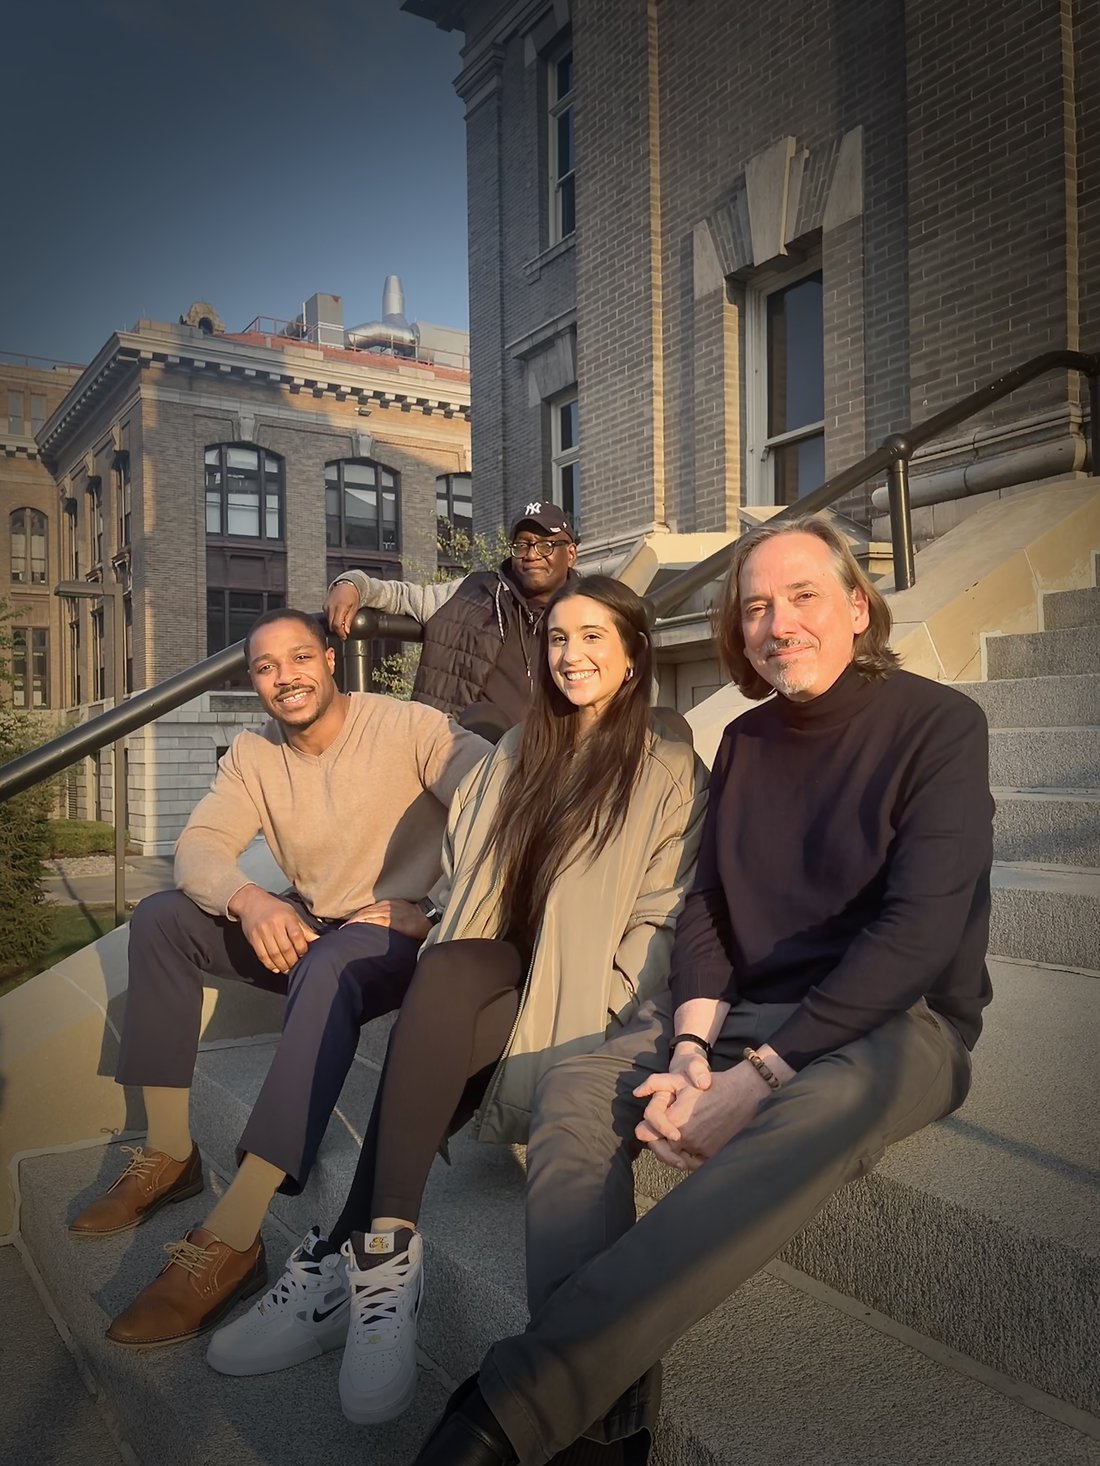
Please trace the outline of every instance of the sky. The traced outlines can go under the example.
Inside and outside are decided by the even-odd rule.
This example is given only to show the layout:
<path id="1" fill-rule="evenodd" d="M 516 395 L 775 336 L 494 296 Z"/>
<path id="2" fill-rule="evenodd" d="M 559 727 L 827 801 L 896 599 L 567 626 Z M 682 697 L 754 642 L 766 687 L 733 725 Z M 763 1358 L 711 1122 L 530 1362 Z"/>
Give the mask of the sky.
<path id="1" fill-rule="evenodd" d="M 379 318 L 384 277 L 396 272 L 404 283 L 407 319 L 467 328 L 465 137 L 462 105 L 453 88 L 462 37 L 401 12 L 399 0 L 17 0 L 7 9 L 0 107 L 5 183 L 0 223 L 0 350 L 86 364 L 113 333 L 145 318 L 175 322 L 196 299 L 211 302 L 230 331 L 244 329 L 256 315 L 290 319 L 316 290 L 342 296 L 346 326 Z"/>

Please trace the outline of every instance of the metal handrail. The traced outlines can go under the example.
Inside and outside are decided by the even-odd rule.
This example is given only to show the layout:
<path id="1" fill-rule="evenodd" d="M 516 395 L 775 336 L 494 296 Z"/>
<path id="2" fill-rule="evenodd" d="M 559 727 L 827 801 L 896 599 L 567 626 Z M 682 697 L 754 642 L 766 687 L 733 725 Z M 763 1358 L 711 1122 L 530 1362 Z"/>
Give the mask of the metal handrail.
<path id="1" fill-rule="evenodd" d="M 1082 371 L 1089 379 L 1090 409 L 1090 474 L 1100 475 L 1100 354 L 1058 350 L 1038 355 L 945 409 L 901 433 L 890 434 L 876 451 L 826 480 L 822 485 L 772 517 L 772 523 L 814 513 L 835 503 L 843 495 L 885 470 L 889 477 L 889 507 L 896 590 L 908 589 L 916 582 L 909 502 L 909 462 L 918 448 L 1036 378 L 1054 370 Z M 728 544 L 688 571 L 676 576 L 646 598 L 653 623 L 682 604 L 688 597 L 727 571 L 733 545 Z"/>
<path id="2" fill-rule="evenodd" d="M 1090 474 L 1100 476 L 1100 353 L 1050 351 L 1032 359 L 901 434 L 890 434 L 879 448 L 773 517 L 772 523 L 818 511 L 885 469 L 889 475 L 890 514 L 896 590 L 909 588 L 915 580 L 910 519 L 908 464 L 920 446 L 1039 376 L 1054 370 L 1076 370 L 1088 376 L 1090 400 Z M 219 684 L 244 662 L 243 640 L 113 707 L 108 711 L 0 767 L 0 803 Z M 375 638 L 421 641 L 423 627 L 410 616 L 394 616 L 365 607 L 356 616 L 344 648 L 344 677 L 347 690 L 364 691 L 368 685 L 366 642 Z M 675 577 L 645 599 L 653 622 L 669 613 L 696 591 L 726 572 L 733 547 L 728 544 L 687 572 Z"/>
<path id="3" fill-rule="evenodd" d="M 244 643 L 243 639 L 156 685 L 131 696 L 105 712 L 0 767 L 0 802 L 50 777 L 118 739 L 223 683 L 227 675 L 244 667 Z M 390 637 L 410 641 L 421 640 L 422 626 L 410 617 L 392 615 L 365 608 L 354 617 L 345 665 L 345 684 L 348 690 L 367 690 L 367 660 L 359 651 L 369 639 Z"/>

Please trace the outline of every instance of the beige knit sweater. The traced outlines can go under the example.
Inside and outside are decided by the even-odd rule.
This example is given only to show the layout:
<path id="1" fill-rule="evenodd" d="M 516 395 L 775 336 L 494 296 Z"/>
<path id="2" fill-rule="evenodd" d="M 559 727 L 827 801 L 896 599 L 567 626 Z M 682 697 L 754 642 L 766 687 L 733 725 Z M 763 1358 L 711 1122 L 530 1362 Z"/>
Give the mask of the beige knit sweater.
<path id="1" fill-rule="evenodd" d="M 277 863 L 316 917 L 343 918 L 372 901 L 398 898 L 414 901 L 424 897 L 440 878 L 442 841 L 448 808 L 458 783 L 492 750 L 487 743 L 430 707 L 372 694 L 352 693 L 343 727 L 332 744 L 318 757 L 292 748 L 273 719 L 259 732 L 241 732 L 221 760 L 212 788 L 194 809 L 175 849 L 175 884 L 208 913 L 223 915 L 231 898 L 248 880 L 237 862 L 245 847 L 262 831 Z"/>

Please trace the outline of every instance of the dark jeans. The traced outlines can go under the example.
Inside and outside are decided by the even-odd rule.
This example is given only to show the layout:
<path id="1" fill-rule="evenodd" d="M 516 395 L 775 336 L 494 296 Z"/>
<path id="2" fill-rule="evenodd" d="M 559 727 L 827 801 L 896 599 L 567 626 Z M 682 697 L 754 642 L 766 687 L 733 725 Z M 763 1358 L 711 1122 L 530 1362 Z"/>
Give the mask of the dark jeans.
<path id="1" fill-rule="evenodd" d="M 287 995 L 283 1032 L 272 1063 L 241 1140 L 237 1158 L 252 1151 L 287 1173 L 281 1190 L 296 1195 L 304 1185 L 355 1053 L 361 1028 L 369 1021 L 399 1007 L 415 967 L 418 942 L 382 926 L 361 923 L 341 927 L 312 918 L 294 892 L 283 896 L 320 936 L 287 975 L 270 973 L 259 961 L 236 922 L 206 913 L 180 891 L 151 895 L 137 906 L 130 924 L 129 982 L 116 1080 L 125 1085 L 190 1088 L 199 1039 L 204 978 L 227 978 Z"/>

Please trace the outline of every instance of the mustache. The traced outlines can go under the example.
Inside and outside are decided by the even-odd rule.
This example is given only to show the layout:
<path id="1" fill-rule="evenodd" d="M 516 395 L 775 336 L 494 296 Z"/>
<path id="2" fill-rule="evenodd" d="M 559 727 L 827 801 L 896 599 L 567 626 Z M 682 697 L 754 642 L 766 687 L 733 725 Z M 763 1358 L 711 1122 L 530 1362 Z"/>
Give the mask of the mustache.
<path id="1" fill-rule="evenodd" d="M 765 646 L 765 655 L 770 655 L 775 652 L 785 650 L 801 648 L 813 649 L 814 643 L 805 639 L 792 638 L 784 639 L 770 639 Z"/>

